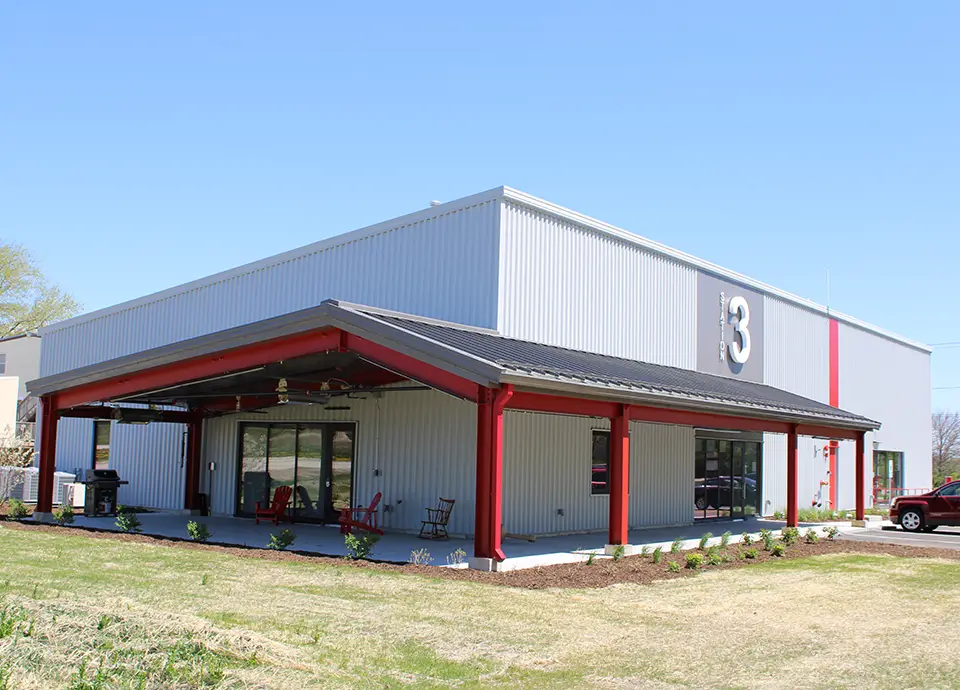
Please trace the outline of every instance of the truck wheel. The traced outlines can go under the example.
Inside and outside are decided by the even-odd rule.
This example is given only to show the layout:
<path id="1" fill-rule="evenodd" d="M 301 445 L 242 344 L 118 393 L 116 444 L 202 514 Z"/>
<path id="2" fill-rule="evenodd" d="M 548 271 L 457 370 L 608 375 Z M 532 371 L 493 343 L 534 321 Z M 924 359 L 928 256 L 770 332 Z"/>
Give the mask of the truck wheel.
<path id="1" fill-rule="evenodd" d="M 903 529 L 910 532 L 918 532 L 924 529 L 924 518 L 921 512 L 916 509 L 909 509 L 900 514 L 900 524 Z"/>

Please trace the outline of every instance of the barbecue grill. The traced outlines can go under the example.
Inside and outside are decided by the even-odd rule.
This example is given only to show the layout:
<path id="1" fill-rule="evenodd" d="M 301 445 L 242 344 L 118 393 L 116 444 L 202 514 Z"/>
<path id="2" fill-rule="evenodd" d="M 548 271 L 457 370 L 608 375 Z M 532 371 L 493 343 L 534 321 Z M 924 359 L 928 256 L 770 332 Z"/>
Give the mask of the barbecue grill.
<path id="1" fill-rule="evenodd" d="M 86 485 L 84 508 L 84 515 L 92 517 L 105 516 L 115 516 L 117 512 L 117 495 L 119 486 L 129 483 L 120 479 L 116 471 L 111 469 L 87 469 L 82 483 Z"/>

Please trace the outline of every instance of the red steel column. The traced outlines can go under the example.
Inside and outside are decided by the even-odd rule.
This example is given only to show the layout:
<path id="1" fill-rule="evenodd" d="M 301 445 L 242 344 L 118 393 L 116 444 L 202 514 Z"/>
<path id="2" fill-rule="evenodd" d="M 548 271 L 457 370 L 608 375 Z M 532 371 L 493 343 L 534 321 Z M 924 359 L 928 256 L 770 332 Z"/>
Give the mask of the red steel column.
<path id="1" fill-rule="evenodd" d="M 798 440 L 795 424 L 787 435 L 787 489 L 786 522 L 788 527 L 796 527 L 798 523 Z"/>
<path id="2" fill-rule="evenodd" d="M 619 415 L 611 419 L 609 482 L 609 524 L 608 543 L 612 545 L 628 544 L 629 504 L 629 409 L 627 405 L 621 405 Z"/>
<path id="3" fill-rule="evenodd" d="M 503 410 L 513 393 L 513 386 L 507 385 L 495 392 L 482 388 L 478 405 L 477 472 L 475 529 L 475 556 L 479 558 L 489 558 L 499 561 L 506 559 L 501 547 L 502 503 L 502 474 Z"/>
<path id="4" fill-rule="evenodd" d="M 834 407 L 839 407 L 839 322 L 832 318 L 829 323 L 829 404 Z M 829 504 L 831 510 L 836 510 L 838 506 L 838 494 L 837 455 L 838 443 L 830 440 L 829 447 L 829 470 L 830 474 L 829 493 Z"/>
<path id="5" fill-rule="evenodd" d="M 856 520 L 864 520 L 865 512 L 865 491 L 864 487 L 865 481 L 865 433 L 862 432 L 858 434 L 856 442 L 856 455 L 855 464 L 856 470 L 855 474 L 856 480 L 856 501 L 855 505 L 856 509 L 855 516 Z"/>
<path id="6" fill-rule="evenodd" d="M 199 499 L 202 458 L 202 444 L 203 418 L 201 414 L 196 414 L 195 418 L 187 424 L 187 436 L 185 470 L 185 478 L 186 484 L 185 488 L 184 509 L 189 510 L 197 510 L 201 508 Z"/>
<path id="7" fill-rule="evenodd" d="M 40 442 L 38 488 L 38 494 L 36 510 L 39 513 L 51 513 L 53 508 L 53 493 L 56 453 L 57 432 L 59 415 L 56 405 L 56 398 L 52 396 L 45 396 L 40 399 Z"/>

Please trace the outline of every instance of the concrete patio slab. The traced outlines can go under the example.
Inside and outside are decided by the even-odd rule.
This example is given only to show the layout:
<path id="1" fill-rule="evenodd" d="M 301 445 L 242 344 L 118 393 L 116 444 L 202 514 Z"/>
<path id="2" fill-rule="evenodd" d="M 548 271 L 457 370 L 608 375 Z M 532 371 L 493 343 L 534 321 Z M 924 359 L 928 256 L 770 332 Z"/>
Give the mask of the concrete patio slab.
<path id="1" fill-rule="evenodd" d="M 143 534 L 188 539 L 186 524 L 192 520 L 205 524 L 211 532 L 209 543 L 260 548 L 266 548 L 272 534 L 288 528 L 297 536 L 291 550 L 326 556 L 346 556 L 347 552 L 338 525 L 295 524 L 283 523 L 278 527 L 266 521 L 258 525 L 251 519 L 224 517 L 199 517 L 175 513 L 158 512 L 138 514 Z M 473 563 L 475 567 L 505 571 L 584 561 L 591 557 L 595 559 L 612 557 L 612 549 L 608 549 L 606 531 L 542 537 L 529 541 L 508 538 L 503 540 L 503 549 L 507 557 L 502 563 Z M 733 520 L 630 531 L 628 553 L 639 553 L 645 548 L 651 552 L 658 547 L 669 550 L 675 540 L 680 540 L 682 550 L 696 548 L 703 534 L 711 532 L 710 546 L 719 542 L 723 533 L 730 531 L 729 543 L 738 543 L 744 531 L 757 538 L 763 528 L 778 534 L 785 525 L 783 521 L 761 519 Z M 426 550 L 432 558 L 431 565 L 446 567 L 466 567 L 473 553 L 473 539 L 455 537 L 440 541 L 423 540 L 412 534 L 386 533 L 373 549 L 371 556 L 374 560 L 405 563 L 410 560 L 412 552 Z M 77 516 L 73 526 L 118 531 L 113 518 L 93 518 Z M 823 526 L 811 524 L 801 528 Z"/>

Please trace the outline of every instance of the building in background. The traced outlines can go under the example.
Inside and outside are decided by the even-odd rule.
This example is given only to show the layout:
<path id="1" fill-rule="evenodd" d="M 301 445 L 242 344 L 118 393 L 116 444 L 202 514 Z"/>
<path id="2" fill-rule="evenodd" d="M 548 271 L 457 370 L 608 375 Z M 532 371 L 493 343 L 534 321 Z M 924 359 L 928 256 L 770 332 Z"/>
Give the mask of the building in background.
<path id="1" fill-rule="evenodd" d="M 0 442 L 8 443 L 15 439 L 32 442 L 36 415 L 36 399 L 27 394 L 26 382 L 37 378 L 40 370 L 40 359 L 41 341 L 38 335 L 31 333 L 0 339 Z"/>
<path id="2" fill-rule="evenodd" d="M 450 531 L 478 535 L 489 558 L 491 533 L 554 534 L 608 529 L 615 519 L 634 528 L 761 514 L 807 506 L 854 508 L 860 489 L 870 501 L 877 482 L 889 491 L 931 486 L 929 347 L 647 239 L 509 188 L 498 188 L 368 227 L 43 329 L 40 379 L 31 388 L 54 406 L 57 469 L 73 473 L 95 465 L 115 469 L 129 482 L 123 502 L 171 510 L 194 507 L 201 492 L 215 514 L 246 516 L 280 482 L 296 487 L 294 510 L 300 520 L 329 520 L 342 505 L 364 503 L 382 492 L 386 528 L 413 531 L 438 496 L 458 499 Z M 490 479 L 484 459 L 502 441 L 502 466 Z M 486 404 L 504 412 L 495 416 L 493 441 L 484 437 Z M 255 348 L 234 370 L 226 348 Z M 857 442 L 877 461 L 857 471 Z M 624 433 L 630 441 L 625 470 L 617 465 Z M 304 346 L 307 325 L 325 336 Z M 331 347 L 333 330 L 343 338 Z"/>

